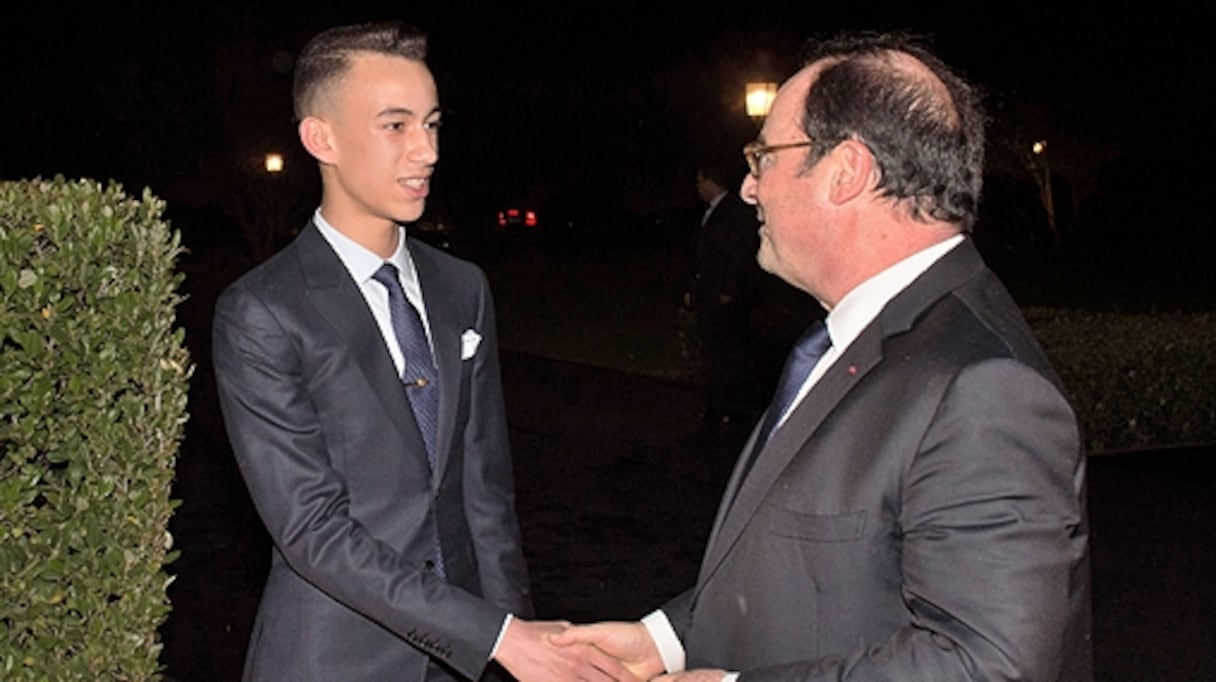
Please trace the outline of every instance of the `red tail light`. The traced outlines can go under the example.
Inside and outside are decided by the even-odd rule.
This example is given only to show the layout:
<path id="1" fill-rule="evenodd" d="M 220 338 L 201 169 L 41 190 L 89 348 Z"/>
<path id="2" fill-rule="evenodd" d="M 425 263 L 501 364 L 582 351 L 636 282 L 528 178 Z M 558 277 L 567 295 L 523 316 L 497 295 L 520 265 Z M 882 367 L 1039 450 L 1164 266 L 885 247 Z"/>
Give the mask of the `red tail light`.
<path id="1" fill-rule="evenodd" d="M 535 211 L 512 208 L 503 210 L 497 212 L 497 226 L 502 227 L 516 226 L 535 227 L 539 225 L 537 215 Z"/>

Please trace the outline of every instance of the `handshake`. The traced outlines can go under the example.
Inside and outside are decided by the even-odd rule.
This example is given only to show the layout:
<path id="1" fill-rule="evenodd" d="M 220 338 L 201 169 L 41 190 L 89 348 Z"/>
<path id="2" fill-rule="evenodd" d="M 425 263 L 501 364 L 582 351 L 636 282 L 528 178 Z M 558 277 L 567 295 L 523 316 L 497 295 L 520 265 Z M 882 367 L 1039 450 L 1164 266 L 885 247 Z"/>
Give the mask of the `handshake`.
<path id="1" fill-rule="evenodd" d="M 638 682 L 648 680 L 659 682 L 722 682 L 727 672 L 703 670 L 665 674 L 666 666 L 657 646 L 646 626 L 640 622 L 607 622 L 585 625 L 575 625 L 560 621 L 528 621 L 512 619 L 494 658 L 520 682 L 584 681 L 591 682 Z"/>

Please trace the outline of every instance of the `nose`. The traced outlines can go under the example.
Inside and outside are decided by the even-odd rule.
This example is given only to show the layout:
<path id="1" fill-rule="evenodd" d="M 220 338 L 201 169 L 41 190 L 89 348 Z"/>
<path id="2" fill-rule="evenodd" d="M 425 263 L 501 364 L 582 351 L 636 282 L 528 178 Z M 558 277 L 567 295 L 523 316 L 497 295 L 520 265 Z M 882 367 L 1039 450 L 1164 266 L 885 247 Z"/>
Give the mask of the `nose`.
<path id="1" fill-rule="evenodd" d="M 438 159 L 438 136 L 435 130 L 420 129 L 415 132 L 410 142 L 407 156 L 411 162 L 429 165 L 434 165 Z"/>
<path id="2" fill-rule="evenodd" d="M 740 197 L 747 203 L 753 205 L 757 205 L 757 200 L 756 191 L 758 184 L 757 180 L 753 174 L 749 173 L 743 179 L 740 189 Z"/>

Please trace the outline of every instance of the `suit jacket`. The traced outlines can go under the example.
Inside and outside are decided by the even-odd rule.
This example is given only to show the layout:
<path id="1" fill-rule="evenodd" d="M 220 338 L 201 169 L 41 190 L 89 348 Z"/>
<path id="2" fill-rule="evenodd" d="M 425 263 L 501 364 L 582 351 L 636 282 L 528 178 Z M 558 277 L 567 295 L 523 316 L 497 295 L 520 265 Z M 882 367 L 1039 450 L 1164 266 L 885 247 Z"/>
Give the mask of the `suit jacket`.
<path id="1" fill-rule="evenodd" d="M 246 680 L 424 680 L 431 660 L 474 680 L 482 674 L 507 612 L 531 617 L 528 579 L 520 542 L 497 350 L 494 311 L 485 276 L 477 267 L 411 239 L 408 243 L 425 299 L 438 371 L 440 396 L 435 475 L 431 475 L 423 442 L 385 342 L 356 283 L 318 229 L 310 223 L 292 244 L 227 287 L 217 302 L 213 331 L 213 354 L 223 415 L 234 453 L 254 503 L 273 540 L 272 562 L 247 654 Z M 432 567 L 435 535 L 440 538 L 447 577 L 441 580 Z M 461 339 L 468 329 L 482 337 L 474 352 Z"/>
<path id="2" fill-rule="evenodd" d="M 702 309 L 719 306 L 719 294 L 727 294 L 743 305 L 749 305 L 754 301 L 758 277 L 761 273 L 756 259 L 760 241 L 758 232 L 759 224 L 753 207 L 747 205 L 734 193 L 728 191 L 710 213 L 704 224 L 697 229 L 694 242 L 696 271 L 689 288 L 694 308 Z"/>
<path id="3" fill-rule="evenodd" d="M 744 481 L 736 467 L 714 525 L 696 586 L 663 608 L 686 647 L 690 666 L 743 670 L 742 680 L 1023 680 L 1079 682 L 1092 679 L 1085 469 L 1076 420 L 1056 377 L 1008 293 L 965 240 L 896 296 L 836 361 L 765 446 Z"/>

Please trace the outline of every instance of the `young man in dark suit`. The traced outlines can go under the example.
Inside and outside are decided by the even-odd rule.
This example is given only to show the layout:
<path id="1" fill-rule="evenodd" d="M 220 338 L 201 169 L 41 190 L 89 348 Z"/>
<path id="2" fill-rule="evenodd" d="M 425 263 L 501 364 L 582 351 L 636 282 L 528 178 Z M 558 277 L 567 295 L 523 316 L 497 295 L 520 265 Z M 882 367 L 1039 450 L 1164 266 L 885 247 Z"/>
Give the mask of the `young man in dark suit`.
<path id="1" fill-rule="evenodd" d="M 273 541 L 273 556 L 247 655 L 244 679 L 303 682 L 480 679 L 495 660 L 520 680 L 606 679 L 616 664 L 588 647 L 572 653 L 553 647 L 545 637 L 562 626 L 527 621 L 533 612 L 516 514 L 491 293 L 479 268 L 408 237 L 405 226 L 422 215 L 438 155 L 439 104 L 422 33 L 398 23 L 333 28 L 310 41 L 297 60 L 294 95 L 300 140 L 319 165 L 322 182 L 321 206 L 294 242 L 227 288 L 216 305 L 213 354 L 225 422 L 242 475 Z"/>
<path id="2" fill-rule="evenodd" d="M 983 117 L 974 91 L 935 56 L 899 37 L 860 35 L 825 44 L 781 87 L 758 141 L 744 150 L 752 170 L 741 191 L 762 219 L 761 266 L 816 298 L 828 312 L 825 326 L 814 325 L 790 361 L 788 400 L 775 400 L 741 456 L 719 509 L 695 586 L 638 623 L 596 624 L 566 631 L 558 641 L 595 643 L 625 660 L 636 673 L 668 682 L 900 680 L 1026 680 L 1073 682 L 1092 680 L 1086 469 L 1076 419 L 1057 378 L 1011 297 L 982 260 L 968 235 L 977 214 L 983 168 Z"/>

